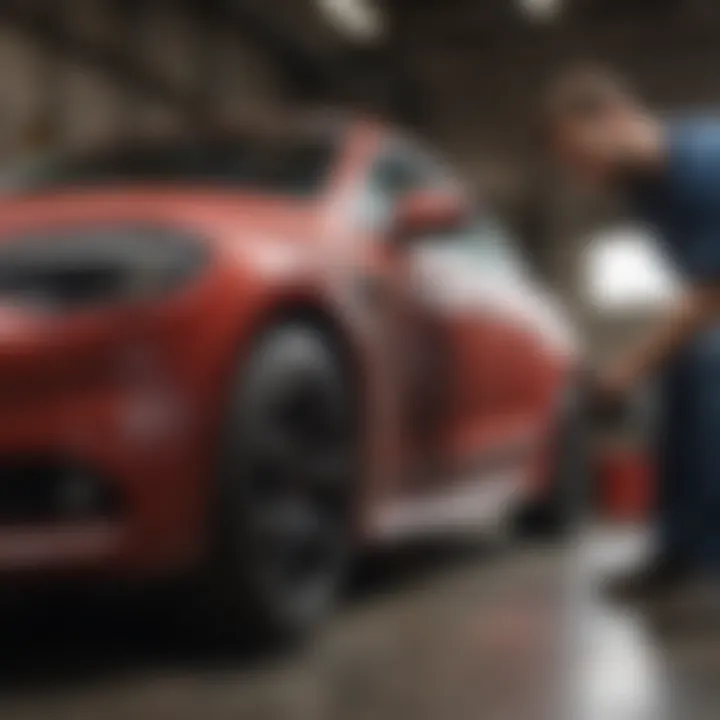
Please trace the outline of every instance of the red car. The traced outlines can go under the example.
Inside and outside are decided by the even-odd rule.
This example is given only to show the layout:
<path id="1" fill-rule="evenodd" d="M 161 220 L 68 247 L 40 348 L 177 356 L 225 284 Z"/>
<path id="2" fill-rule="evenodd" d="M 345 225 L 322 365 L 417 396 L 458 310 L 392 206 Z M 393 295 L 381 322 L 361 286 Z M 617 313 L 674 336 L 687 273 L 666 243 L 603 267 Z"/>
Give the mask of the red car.
<path id="1" fill-rule="evenodd" d="M 579 361 L 571 331 L 548 294 L 534 282 L 487 209 L 474 209 L 444 167 L 411 141 L 372 123 L 359 123 L 326 133 L 301 132 L 209 141 L 142 145 L 70 160 L 32 173 L 23 191 L 8 194 L 0 203 L 0 567 L 6 585 L 30 577 L 109 576 L 133 579 L 192 575 L 204 598 L 215 598 L 215 615 L 235 624 L 243 616 L 281 633 L 306 629 L 330 607 L 354 549 L 360 544 L 449 529 L 476 529 L 527 506 L 558 517 L 574 441 L 565 431 L 577 428 L 574 388 Z"/>

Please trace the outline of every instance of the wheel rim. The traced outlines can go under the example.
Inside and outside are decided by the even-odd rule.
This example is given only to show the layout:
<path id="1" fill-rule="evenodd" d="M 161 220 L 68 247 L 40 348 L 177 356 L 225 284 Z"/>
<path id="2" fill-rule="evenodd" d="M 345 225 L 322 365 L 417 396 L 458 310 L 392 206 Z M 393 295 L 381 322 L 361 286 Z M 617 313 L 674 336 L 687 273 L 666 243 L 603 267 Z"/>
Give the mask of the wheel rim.
<path id="1" fill-rule="evenodd" d="M 302 612 L 305 605 L 316 603 L 318 595 L 330 595 L 344 552 L 343 532 L 347 520 L 349 476 L 353 468 L 352 432 L 341 394 L 328 377 L 307 371 L 295 373 L 273 389 L 255 409 L 246 452 L 246 508 L 249 512 L 253 538 L 259 557 L 266 592 L 275 599 L 284 598 L 293 603 L 292 612 Z"/>

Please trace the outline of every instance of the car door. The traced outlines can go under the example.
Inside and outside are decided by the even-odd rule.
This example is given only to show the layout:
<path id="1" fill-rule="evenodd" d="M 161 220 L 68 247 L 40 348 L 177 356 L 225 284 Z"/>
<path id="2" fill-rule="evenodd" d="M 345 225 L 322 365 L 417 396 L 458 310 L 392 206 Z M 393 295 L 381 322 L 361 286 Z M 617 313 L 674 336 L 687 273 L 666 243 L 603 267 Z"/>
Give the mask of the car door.
<path id="1" fill-rule="evenodd" d="M 383 508 L 376 522 L 385 532 L 406 532 L 409 528 L 426 529 L 428 524 L 453 525 L 469 520 L 474 526 L 479 517 L 496 518 L 515 482 L 488 483 L 482 464 L 502 442 L 503 376 L 509 353 L 507 328 L 492 303 L 482 302 L 482 262 L 468 241 L 470 225 L 455 231 L 417 237 L 400 246 L 393 242 L 390 233 L 397 203 L 409 193 L 436 189 L 444 194 L 458 187 L 439 164 L 407 143 L 388 140 L 372 162 L 358 198 L 353 224 L 361 261 L 358 279 L 364 292 L 371 290 L 383 330 L 382 351 L 389 357 L 392 370 L 388 395 L 402 405 L 387 433 L 400 441 L 400 462 L 391 463 L 398 471 L 375 495 Z"/>
<path id="2" fill-rule="evenodd" d="M 445 247 L 448 253 L 456 253 L 458 260 L 458 271 L 466 274 L 465 303 L 483 318 L 484 339 L 474 338 L 471 342 L 483 342 L 482 363 L 477 372 L 486 372 L 491 384 L 478 377 L 468 383 L 477 406 L 474 411 L 477 417 L 490 424 L 484 439 L 490 451 L 520 457 L 527 449 L 532 440 L 538 385 L 538 319 L 543 300 L 510 236 L 489 212 L 479 212 Z"/>
<path id="3" fill-rule="evenodd" d="M 374 308 L 376 340 L 387 373 L 385 401 L 394 406 L 387 409 L 394 419 L 391 433 L 398 441 L 386 450 L 394 455 L 393 465 L 398 471 L 394 481 L 402 495 L 416 488 L 417 470 L 426 463 L 419 457 L 415 435 L 421 431 L 417 426 L 418 406 L 423 402 L 418 396 L 418 388 L 425 373 L 423 347 L 426 343 L 427 329 L 419 307 L 410 255 L 405 249 L 394 244 L 390 237 L 396 209 L 401 199 L 414 191 L 424 190 L 432 185 L 434 178 L 427 166 L 404 140 L 390 135 L 380 144 L 376 154 L 370 163 L 359 193 L 353 215 L 355 238 L 359 251 L 351 284 Z"/>
<path id="4" fill-rule="evenodd" d="M 474 246 L 475 219 L 452 232 L 420 238 L 411 250 L 414 277 L 424 312 L 435 320 L 435 326 L 441 328 L 441 351 L 444 355 L 444 405 L 438 418 L 436 443 L 443 460 L 443 466 L 461 478 L 476 472 L 494 453 L 505 450 L 513 441 L 512 383 L 510 366 L 513 362 L 513 331 L 504 312 L 501 286 Z"/>
<path id="5" fill-rule="evenodd" d="M 464 229 L 441 235 L 418 237 L 402 248 L 394 246 L 388 236 L 396 205 L 404 196 L 415 191 L 462 192 L 441 164 L 407 141 L 393 139 L 380 152 L 369 173 L 367 188 L 358 207 L 368 236 L 366 240 L 376 258 L 383 258 L 385 267 L 391 267 L 392 291 L 386 301 L 386 319 L 390 316 L 387 345 L 395 360 L 395 392 L 403 396 L 402 416 L 408 465 L 416 488 L 418 475 L 433 484 L 453 475 L 447 471 L 448 466 L 468 466 L 475 462 L 498 429 L 491 395 L 499 389 L 498 373 L 503 367 L 496 359 L 504 338 L 494 310 L 474 301 L 477 280 L 473 265 L 468 264 Z"/>

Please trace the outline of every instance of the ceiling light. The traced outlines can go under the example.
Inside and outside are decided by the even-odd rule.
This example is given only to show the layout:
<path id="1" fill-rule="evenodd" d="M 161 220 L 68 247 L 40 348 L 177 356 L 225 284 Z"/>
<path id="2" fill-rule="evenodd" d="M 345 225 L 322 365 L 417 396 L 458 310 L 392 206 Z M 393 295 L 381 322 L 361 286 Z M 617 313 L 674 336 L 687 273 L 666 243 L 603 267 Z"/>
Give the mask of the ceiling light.
<path id="1" fill-rule="evenodd" d="M 382 34 L 384 27 L 382 12 L 374 5 L 373 0 L 318 0 L 320 7 L 332 24 L 342 32 L 358 40 L 367 41 L 374 40 Z"/>
<path id="2" fill-rule="evenodd" d="M 554 19 L 560 12 L 562 8 L 562 0 L 518 0 L 522 11 L 530 18 L 536 20 L 546 21 Z"/>

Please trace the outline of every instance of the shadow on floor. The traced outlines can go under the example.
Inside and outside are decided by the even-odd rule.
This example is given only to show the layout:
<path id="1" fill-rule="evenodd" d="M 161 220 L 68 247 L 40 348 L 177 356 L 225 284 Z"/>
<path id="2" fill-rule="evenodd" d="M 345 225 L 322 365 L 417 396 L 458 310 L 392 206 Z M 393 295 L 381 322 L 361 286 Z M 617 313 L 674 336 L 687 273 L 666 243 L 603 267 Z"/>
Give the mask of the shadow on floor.
<path id="1" fill-rule="evenodd" d="M 39 691 L 88 685 L 105 679 L 171 669 L 194 670 L 250 670 L 288 657 L 289 650 L 268 649 L 257 644 L 212 640 L 178 622 L 171 611 L 179 601 L 177 596 L 160 593 L 35 593 L 8 603 L 0 617 L 0 696 L 9 697 L 16 691 Z M 452 569 L 479 563 L 491 564 L 498 555 L 497 548 L 485 543 L 438 542 L 368 554 L 360 560 L 339 613 L 364 606 L 378 596 L 413 592 L 414 588 Z"/>

